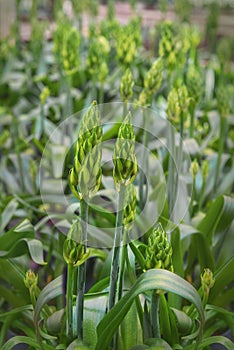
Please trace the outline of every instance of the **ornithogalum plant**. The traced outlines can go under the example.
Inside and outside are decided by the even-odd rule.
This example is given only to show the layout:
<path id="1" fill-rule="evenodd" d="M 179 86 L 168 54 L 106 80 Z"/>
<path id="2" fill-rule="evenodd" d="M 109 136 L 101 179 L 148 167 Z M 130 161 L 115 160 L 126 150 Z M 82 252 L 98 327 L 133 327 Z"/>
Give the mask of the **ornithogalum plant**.
<path id="1" fill-rule="evenodd" d="M 71 169 L 69 179 L 72 192 L 80 202 L 80 209 L 81 229 L 82 233 L 80 238 L 84 248 L 83 254 L 86 254 L 87 248 L 87 235 L 88 213 L 88 204 L 89 200 L 98 190 L 101 183 L 102 172 L 101 167 L 101 159 L 102 153 L 101 149 L 102 133 L 102 128 L 98 108 L 95 100 L 89 109 L 88 109 L 83 118 L 80 125 L 78 137 L 75 147 L 74 165 Z M 86 264 L 85 262 L 78 267 L 77 290 L 77 335 L 81 340 L 83 336 L 83 319 L 84 297 L 86 270 Z"/>
<path id="2" fill-rule="evenodd" d="M 117 289 L 117 284 L 119 273 L 119 263 L 121 246 L 123 239 L 123 231 L 124 209 L 126 192 L 127 186 L 131 185 L 136 177 L 138 168 L 135 153 L 135 140 L 134 129 L 131 120 L 131 115 L 129 112 L 120 127 L 114 151 L 113 160 L 114 165 L 113 176 L 116 188 L 118 192 L 117 212 L 114 242 L 111 270 L 110 279 L 110 288 L 108 306 L 109 311 L 115 304 Z"/>

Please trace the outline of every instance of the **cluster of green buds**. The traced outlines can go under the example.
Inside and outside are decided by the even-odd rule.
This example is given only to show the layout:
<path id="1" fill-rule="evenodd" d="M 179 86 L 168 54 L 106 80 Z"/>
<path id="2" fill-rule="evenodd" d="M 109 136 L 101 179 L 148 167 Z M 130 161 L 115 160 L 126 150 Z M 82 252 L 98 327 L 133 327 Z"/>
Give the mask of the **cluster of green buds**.
<path id="1" fill-rule="evenodd" d="M 151 96 L 159 89 L 162 83 L 163 77 L 163 72 L 164 66 L 162 58 L 159 58 L 153 63 L 150 69 L 147 73 L 144 80 L 144 88 L 147 94 Z"/>
<path id="2" fill-rule="evenodd" d="M 120 85 L 120 93 L 121 97 L 124 102 L 129 101 L 133 95 L 133 89 L 134 83 L 132 74 L 130 70 L 131 69 L 126 69 L 125 73 L 122 77 Z"/>
<path id="3" fill-rule="evenodd" d="M 162 58 L 158 58 L 152 65 L 148 72 L 147 73 L 144 80 L 144 88 L 141 92 L 137 101 L 136 100 L 137 105 L 145 107 L 145 106 L 150 105 L 152 98 L 153 94 L 158 91 L 161 85 L 163 80 L 163 76 L 164 64 Z"/>
<path id="4" fill-rule="evenodd" d="M 202 87 L 202 77 L 200 72 L 198 68 L 193 65 L 190 65 L 187 72 L 186 77 L 186 85 L 188 92 L 188 94 L 191 100 L 195 104 L 198 102 L 201 95 Z"/>
<path id="5" fill-rule="evenodd" d="M 59 18 L 57 27 L 54 33 L 54 47 L 53 49 L 57 60 L 60 65 L 64 71 L 66 75 L 71 75 L 77 72 L 79 65 L 80 61 L 79 56 L 79 48 L 81 41 L 80 35 L 77 29 L 71 25 L 67 18 L 63 16 Z"/>
<path id="6" fill-rule="evenodd" d="M 68 235 L 65 241 L 64 240 L 63 251 L 63 256 L 66 263 L 72 265 L 73 267 L 78 266 L 82 264 L 86 261 L 89 256 L 89 251 L 85 252 L 85 248 L 83 243 L 81 242 L 82 232 L 82 226 L 80 221 L 79 219 L 73 223 L 68 233 Z"/>
<path id="7" fill-rule="evenodd" d="M 101 165 L 101 159 L 102 153 L 101 149 L 102 135 L 102 129 L 98 107 L 95 100 L 85 114 L 81 122 L 78 137 L 75 148 L 74 166 L 71 168 L 69 179 L 70 183 L 70 187 L 73 193 L 79 200 L 84 199 L 88 199 L 96 193 L 100 187 L 102 174 Z"/>
<path id="8" fill-rule="evenodd" d="M 94 76 L 98 74 L 100 70 L 101 65 L 108 60 L 107 59 L 107 58 L 110 51 L 110 47 L 109 43 L 105 37 L 100 35 L 99 36 L 92 39 L 91 40 L 89 47 L 88 55 L 87 60 L 86 62 L 88 71 L 91 76 Z M 107 65 L 106 65 L 104 70 L 108 69 Z"/>
<path id="9" fill-rule="evenodd" d="M 24 283 L 27 289 L 28 288 L 30 290 L 35 290 L 37 288 L 38 280 L 38 275 L 33 272 L 32 270 L 28 270 L 26 273 L 24 280 Z"/>
<path id="10" fill-rule="evenodd" d="M 79 33 L 75 27 L 71 27 L 69 31 L 65 35 L 63 44 L 62 49 L 62 58 L 63 68 L 66 74 L 67 75 L 71 75 L 78 71 L 79 63 L 79 58 L 78 49 L 80 45 L 81 41 Z"/>
<path id="11" fill-rule="evenodd" d="M 153 228 L 149 236 L 148 241 L 148 245 L 146 249 L 145 269 L 148 270 L 148 269 L 159 268 L 168 270 L 172 272 L 173 272 L 172 255 L 172 248 L 170 243 L 168 240 L 166 232 L 164 230 L 160 224 L 155 228 Z"/>
<path id="12" fill-rule="evenodd" d="M 137 47 L 135 42 L 134 42 L 132 37 L 128 35 L 126 35 L 123 31 L 117 40 L 116 49 L 118 61 L 125 67 L 131 66 L 131 65 L 135 58 L 137 53 Z"/>
<path id="13" fill-rule="evenodd" d="M 211 270 L 207 268 L 203 270 L 205 271 L 204 272 L 201 276 L 201 284 L 204 295 L 206 295 L 208 297 L 210 290 L 214 285 L 215 281 L 215 279 Z"/>
<path id="14" fill-rule="evenodd" d="M 136 189 L 134 185 L 132 184 L 130 184 L 126 189 L 125 199 L 124 212 L 124 217 L 123 222 L 125 229 L 129 231 L 131 228 L 135 218 L 136 210 Z"/>
<path id="15" fill-rule="evenodd" d="M 115 146 L 113 157 L 114 168 L 113 171 L 113 176 L 114 180 L 117 190 L 119 190 L 121 184 L 126 186 L 132 183 L 137 175 L 138 167 L 136 158 L 135 153 L 135 138 L 134 129 L 132 125 L 131 116 L 130 111 L 119 128 L 118 137 Z"/>
<path id="16" fill-rule="evenodd" d="M 222 85 L 218 88 L 217 93 L 217 107 L 221 118 L 227 118 L 230 112 L 230 104 L 229 100 L 230 98 L 227 87 L 223 85 Z"/>
<path id="17" fill-rule="evenodd" d="M 178 88 L 172 88 L 172 89 L 168 95 L 168 110 L 167 108 L 168 116 L 169 120 L 176 122 L 179 122 L 181 114 L 186 112 L 190 103 L 190 100 L 186 86 L 183 85 Z"/>
<path id="18" fill-rule="evenodd" d="M 30 49 L 35 59 L 39 60 L 43 46 L 45 32 L 46 26 L 44 22 L 45 21 L 40 21 L 36 18 L 33 18 L 31 22 L 31 28 L 30 45 Z"/>
<path id="19" fill-rule="evenodd" d="M 167 21 L 166 23 L 165 21 L 161 30 L 161 39 L 159 43 L 159 53 L 160 57 L 164 58 L 165 61 L 168 67 L 172 68 L 175 66 L 176 62 L 176 58 L 175 41 L 172 27 L 172 23 Z"/>
<path id="20" fill-rule="evenodd" d="M 191 163 L 190 170 L 190 171 L 192 175 L 193 179 L 195 179 L 197 174 L 198 174 L 199 169 L 199 165 L 196 159 Z"/>
<path id="21" fill-rule="evenodd" d="M 45 105 L 46 101 L 50 95 L 50 91 L 48 87 L 46 85 L 41 92 L 40 97 L 40 99 L 41 105 Z"/>

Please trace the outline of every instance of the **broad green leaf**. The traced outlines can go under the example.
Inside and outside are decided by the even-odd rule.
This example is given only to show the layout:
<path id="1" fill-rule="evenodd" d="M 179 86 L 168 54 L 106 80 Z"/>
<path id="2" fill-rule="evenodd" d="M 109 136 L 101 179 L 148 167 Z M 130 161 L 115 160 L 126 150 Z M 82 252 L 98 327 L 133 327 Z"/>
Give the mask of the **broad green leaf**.
<path id="1" fill-rule="evenodd" d="M 189 334 L 189 332 L 191 332 L 193 324 L 192 319 L 188 316 L 182 311 L 174 308 L 171 308 L 171 309 L 174 313 L 177 320 L 178 329 L 179 333 L 180 333 L 183 335 Z"/>
<path id="2" fill-rule="evenodd" d="M 2 313 L 0 313 L 0 321 L 6 319 L 4 318 L 11 316 L 19 314 L 17 313 L 22 313 L 26 311 L 32 311 L 33 309 L 32 305 L 25 305 L 23 306 L 17 307 L 13 309 L 10 311 Z"/>
<path id="3" fill-rule="evenodd" d="M 137 315 L 137 310 L 136 305 L 137 304 L 133 303 L 124 319 L 123 320 L 121 324 L 120 333 L 121 343 L 123 347 L 123 350 L 125 350 L 129 349 L 138 343 L 138 335 L 139 331 L 138 326 L 139 321 Z"/>
<path id="4" fill-rule="evenodd" d="M 210 302 L 215 303 L 215 300 L 220 298 L 220 294 L 224 292 L 224 290 L 230 283 L 234 281 L 234 277 L 233 273 L 234 269 L 234 257 L 232 257 L 224 264 L 214 273 L 215 283 L 210 292 L 209 301 Z"/>
<path id="5" fill-rule="evenodd" d="M 229 197 L 225 196 L 219 196 L 212 204 L 203 220 L 202 220 L 198 226 L 198 230 L 202 232 L 208 240 L 209 244 L 213 244 L 213 236 L 216 231 L 222 231 L 230 225 L 234 217 L 234 198 Z"/>
<path id="6" fill-rule="evenodd" d="M 0 235 L 1 235 L 5 228 L 8 224 L 13 216 L 18 206 L 18 204 L 15 198 L 13 198 L 8 204 L 5 208 L 1 214 L 0 221 Z"/>
<path id="7" fill-rule="evenodd" d="M 18 345 L 19 344 L 26 344 L 36 350 L 41 350 L 42 346 L 36 339 L 34 339 L 24 336 L 15 336 L 9 340 L 2 346 L 1 350 L 12 350 L 13 347 Z M 54 348 L 54 347 L 44 344 L 43 347 L 44 350 L 53 350 Z"/>
<path id="8" fill-rule="evenodd" d="M 34 324 L 38 327 L 39 316 L 41 311 L 45 305 L 49 303 L 52 299 L 54 299 L 59 296 L 63 294 L 62 285 L 62 276 L 59 276 L 44 287 L 44 288 L 39 295 L 39 296 L 36 303 L 34 317 Z"/>
<path id="9" fill-rule="evenodd" d="M 201 336 L 204 320 L 203 307 L 199 296 L 195 288 L 182 278 L 171 272 L 159 269 L 153 269 L 143 273 L 132 287 L 114 307 L 110 310 L 97 327 L 98 340 L 95 350 L 103 350 L 107 349 L 115 332 L 130 308 L 135 298 L 140 294 L 147 291 L 157 289 L 175 293 L 193 303 L 197 309 L 201 323 L 200 330 L 200 336 Z"/>
<path id="10" fill-rule="evenodd" d="M 0 251 L 0 258 L 2 258 L 6 259 L 21 256 L 29 252 L 29 253 L 31 257 L 34 262 L 40 265 L 44 265 L 47 263 L 44 261 L 43 254 L 43 246 L 41 242 L 39 241 L 40 240 L 23 238 L 23 239 L 18 240 L 8 251 Z"/>
<path id="11" fill-rule="evenodd" d="M 163 339 L 159 339 L 149 338 L 151 339 L 147 339 L 145 342 L 146 345 L 149 345 L 149 349 L 152 350 L 172 350 L 172 349 L 168 343 L 164 340 Z"/>
<path id="12" fill-rule="evenodd" d="M 198 350 L 202 350 L 209 346 L 213 344 L 219 344 L 223 345 L 226 349 L 231 350 L 233 350 L 233 342 L 229 339 L 223 336 L 213 336 L 202 340 L 200 344 L 198 346 Z M 188 350 L 194 350 L 194 348 L 195 344 L 193 345 L 187 346 L 183 349 Z"/>

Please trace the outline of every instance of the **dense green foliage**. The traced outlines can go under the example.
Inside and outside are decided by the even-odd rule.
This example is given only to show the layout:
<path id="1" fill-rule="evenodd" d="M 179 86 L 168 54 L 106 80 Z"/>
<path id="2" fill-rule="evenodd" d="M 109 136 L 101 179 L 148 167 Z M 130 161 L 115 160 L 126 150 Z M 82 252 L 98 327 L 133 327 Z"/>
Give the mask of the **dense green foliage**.
<path id="1" fill-rule="evenodd" d="M 29 19 L 32 29 L 29 41 L 24 41 L 19 37 L 20 15 L 8 39 L 0 41 L 0 265 L 0 349 L 8 350 L 21 343 L 29 349 L 93 349 L 97 350 L 172 349 L 211 349 L 213 343 L 221 344 L 227 349 L 233 349 L 233 344 L 228 338 L 233 337 L 234 248 L 234 199 L 233 195 L 234 181 L 234 91 L 233 44 L 227 37 L 214 44 L 217 32 L 209 32 L 209 27 L 216 27 L 209 16 L 207 26 L 209 47 L 200 47 L 205 35 L 196 26 L 189 24 L 191 7 L 176 4 L 177 17 L 187 22 L 160 20 L 148 34 L 150 47 L 146 49 L 141 20 L 135 14 L 124 27 L 115 18 L 113 2 L 108 2 L 107 19 L 97 23 L 98 2 L 90 0 L 88 5 L 79 7 L 77 1 L 72 1 L 74 17 L 71 19 L 64 14 L 58 0 L 54 11 L 55 25 L 50 31 L 51 40 L 45 40 L 45 31 L 50 25 L 37 21 L 36 0 Z M 88 35 L 81 34 L 82 14 L 88 8 L 91 14 Z M 166 2 L 160 1 L 161 10 L 166 11 Z M 135 2 L 131 1 L 134 15 Z"/>

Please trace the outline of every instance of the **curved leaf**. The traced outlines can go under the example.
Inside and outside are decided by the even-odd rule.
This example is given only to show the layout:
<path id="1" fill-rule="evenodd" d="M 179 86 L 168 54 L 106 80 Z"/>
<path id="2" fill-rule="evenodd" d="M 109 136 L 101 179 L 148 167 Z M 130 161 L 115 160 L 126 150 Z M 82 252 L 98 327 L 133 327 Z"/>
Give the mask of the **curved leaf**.
<path id="1" fill-rule="evenodd" d="M 229 339 L 223 336 L 213 336 L 208 338 L 201 340 L 203 341 L 199 344 L 198 349 L 203 349 L 207 346 L 208 346 L 212 344 L 219 344 L 223 345 L 226 349 L 231 350 L 233 350 L 233 342 Z"/>
<path id="2" fill-rule="evenodd" d="M 1 350 L 12 350 L 13 348 L 19 344 L 26 344 L 30 346 L 34 349 L 37 350 L 37 349 L 40 350 L 42 349 L 42 345 L 35 339 L 30 338 L 25 336 L 15 336 L 9 340 L 2 346 Z M 43 344 L 43 349 L 48 350 L 53 350 L 54 348 L 54 347 L 47 345 Z"/>
<path id="3" fill-rule="evenodd" d="M 207 237 L 210 244 L 212 244 L 213 236 L 216 231 L 222 231 L 229 226 L 232 221 L 234 217 L 234 198 L 226 196 L 219 196 L 212 204 L 209 209 L 206 215 L 203 219 L 198 226 L 198 229 Z"/>
<path id="4" fill-rule="evenodd" d="M 41 311 L 43 307 L 53 299 L 63 294 L 62 285 L 62 276 L 59 276 L 47 285 L 46 286 L 40 293 L 36 303 L 34 317 L 34 323 L 36 327 L 38 324 L 39 316 Z"/>
<path id="5" fill-rule="evenodd" d="M 24 238 L 19 240 L 7 251 L 0 251 L 0 258 L 12 258 L 21 256 L 29 252 L 29 253 L 31 257 L 34 262 L 40 265 L 44 265 L 47 263 L 44 261 L 43 252 L 43 247 L 42 243 L 38 240 L 36 239 L 32 239 Z"/>
<path id="6" fill-rule="evenodd" d="M 186 299 L 195 305 L 198 311 L 201 323 L 200 327 L 199 336 L 201 336 L 204 320 L 204 315 L 201 300 L 195 288 L 182 278 L 171 272 L 160 269 L 153 269 L 143 273 L 132 287 L 130 291 L 126 293 L 123 297 L 108 313 L 99 324 L 97 328 L 98 342 L 97 340 L 96 350 L 103 350 L 107 349 L 114 334 L 120 324 L 130 308 L 136 296 L 146 291 L 157 289 L 159 289 L 177 294 Z"/>

